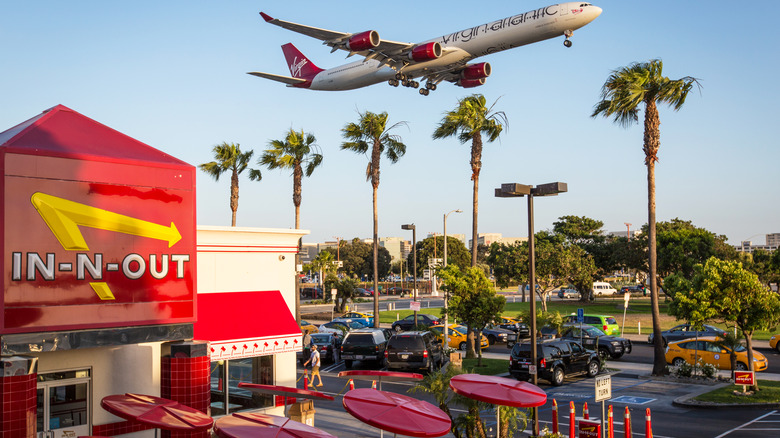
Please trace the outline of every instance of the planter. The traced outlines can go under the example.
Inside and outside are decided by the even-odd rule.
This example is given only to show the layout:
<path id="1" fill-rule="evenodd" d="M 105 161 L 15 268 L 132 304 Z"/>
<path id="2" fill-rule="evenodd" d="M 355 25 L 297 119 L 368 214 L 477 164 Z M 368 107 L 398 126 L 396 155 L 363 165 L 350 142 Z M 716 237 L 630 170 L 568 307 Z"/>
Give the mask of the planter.
<path id="1" fill-rule="evenodd" d="M 454 366 L 458 368 L 462 367 L 462 357 L 460 352 L 456 351 L 457 352 L 451 352 L 449 356 L 451 366 Z"/>

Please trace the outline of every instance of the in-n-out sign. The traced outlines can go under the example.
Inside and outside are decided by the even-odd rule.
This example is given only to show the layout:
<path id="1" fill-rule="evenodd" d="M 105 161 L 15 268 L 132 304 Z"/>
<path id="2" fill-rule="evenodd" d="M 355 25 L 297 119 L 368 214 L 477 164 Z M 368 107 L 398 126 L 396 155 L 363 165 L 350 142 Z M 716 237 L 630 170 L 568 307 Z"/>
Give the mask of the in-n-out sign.
<path id="1" fill-rule="evenodd" d="M 755 373 L 752 371 L 735 371 L 735 385 L 742 385 L 751 386 L 755 385 Z"/>

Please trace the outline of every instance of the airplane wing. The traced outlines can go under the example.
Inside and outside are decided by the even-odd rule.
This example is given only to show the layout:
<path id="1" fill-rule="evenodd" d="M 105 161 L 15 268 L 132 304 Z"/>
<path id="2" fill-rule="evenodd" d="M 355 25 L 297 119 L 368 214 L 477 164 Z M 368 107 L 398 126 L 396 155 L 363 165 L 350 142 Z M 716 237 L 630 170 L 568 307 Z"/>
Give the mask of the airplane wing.
<path id="1" fill-rule="evenodd" d="M 269 79 L 287 84 L 290 86 L 306 82 L 306 80 L 302 79 L 284 76 L 266 73 L 260 72 L 248 72 L 248 74 L 263 78 Z"/>
<path id="2" fill-rule="evenodd" d="M 333 31 L 285 21 L 271 17 L 261 11 L 260 14 L 265 21 L 283 28 L 289 30 L 320 40 L 326 45 L 332 48 L 332 52 L 339 50 L 344 50 L 349 52 L 348 57 L 357 54 L 365 57 L 368 59 L 374 59 L 378 61 L 382 64 L 386 64 L 394 68 L 403 66 L 410 61 L 402 59 L 404 54 L 413 48 L 414 44 L 402 42 L 398 42 L 381 39 L 376 47 L 367 50 L 355 51 L 351 50 L 348 46 L 349 39 L 358 34 Z"/>

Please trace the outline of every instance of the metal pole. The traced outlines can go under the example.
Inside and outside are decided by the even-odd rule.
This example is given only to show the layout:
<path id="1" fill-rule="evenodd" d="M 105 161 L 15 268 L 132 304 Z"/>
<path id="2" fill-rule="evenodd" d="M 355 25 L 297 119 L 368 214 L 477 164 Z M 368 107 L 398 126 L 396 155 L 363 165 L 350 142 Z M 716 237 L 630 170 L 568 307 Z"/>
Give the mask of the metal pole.
<path id="1" fill-rule="evenodd" d="M 532 363 L 536 369 L 538 363 L 537 358 L 537 338 L 536 315 L 535 284 L 535 253 L 534 228 L 533 194 L 528 194 L 528 219 L 529 241 L 529 261 L 530 315 L 530 319 Z M 533 436 L 539 436 L 539 426 L 538 407 L 532 408 L 533 426 Z M 532 383 L 538 386 L 538 378 L 537 380 L 538 368 L 537 372 L 532 375 Z"/>
<path id="2" fill-rule="evenodd" d="M 413 267 L 414 271 L 413 278 L 413 283 L 414 287 L 413 294 L 413 299 L 416 303 L 417 299 L 417 268 L 416 245 L 416 226 L 413 225 L 412 232 L 413 230 Z M 414 312 L 414 321 L 415 329 L 418 324 L 418 313 L 416 309 Z"/>
<path id="3" fill-rule="evenodd" d="M 448 324 L 448 291 L 444 290 L 444 305 L 445 313 L 443 334 L 444 332 L 444 347 L 445 349 L 449 347 Z M 444 235 L 443 258 L 443 264 L 446 269 L 447 263 L 447 233 L 446 229 L 447 217 L 449 213 L 445 213 L 443 217 L 443 231 Z"/>

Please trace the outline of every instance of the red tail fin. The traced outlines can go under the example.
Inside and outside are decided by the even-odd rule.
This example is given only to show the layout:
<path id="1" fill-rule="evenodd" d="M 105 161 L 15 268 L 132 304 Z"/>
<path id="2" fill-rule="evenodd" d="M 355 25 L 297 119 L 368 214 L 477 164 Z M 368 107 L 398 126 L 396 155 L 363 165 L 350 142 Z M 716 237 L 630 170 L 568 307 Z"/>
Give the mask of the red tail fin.
<path id="1" fill-rule="evenodd" d="M 291 75 L 295 78 L 306 79 L 310 79 L 323 70 L 315 65 L 295 47 L 292 43 L 289 43 L 281 46 L 287 62 Z"/>

